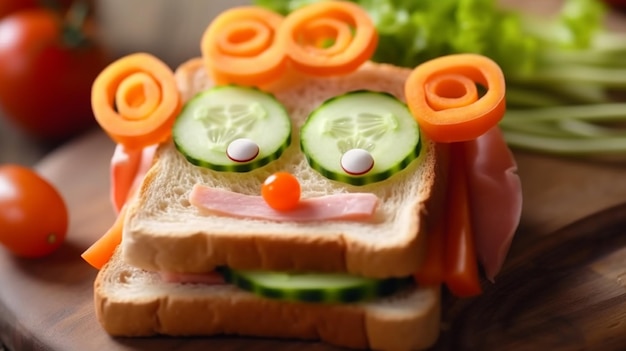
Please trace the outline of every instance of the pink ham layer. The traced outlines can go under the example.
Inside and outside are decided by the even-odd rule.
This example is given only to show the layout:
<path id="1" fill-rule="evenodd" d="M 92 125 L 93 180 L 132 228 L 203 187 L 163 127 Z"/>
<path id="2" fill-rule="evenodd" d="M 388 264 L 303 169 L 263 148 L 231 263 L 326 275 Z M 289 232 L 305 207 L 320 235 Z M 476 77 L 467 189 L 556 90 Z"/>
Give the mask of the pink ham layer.
<path id="1" fill-rule="evenodd" d="M 110 163 L 110 178 L 111 182 L 110 189 L 110 196 L 114 209 L 118 214 L 127 199 L 130 191 L 140 183 L 151 166 L 156 149 L 158 145 L 153 145 L 140 149 L 126 149 L 122 144 L 117 144 Z"/>
<path id="2" fill-rule="evenodd" d="M 517 166 L 513 155 L 507 145 L 499 128 L 495 127 L 474 141 L 465 142 L 465 151 L 472 221 L 475 237 L 477 254 L 487 278 L 492 281 L 501 269 L 520 221 L 522 206 L 521 180 L 517 174 Z"/>
<path id="3" fill-rule="evenodd" d="M 224 284 L 226 283 L 222 275 L 214 271 L 215 272 L 203 273 L 185 273 L 163 272 L 158 273 L 164 282 L 171 283 L 179 283 L 206 284 L 211 285 Z"/>
<path id="4" fill-rule="evenodd" d="M 349 193 L 330 195 L 300 200 L 296 208 L 286 211 L 279 211 L 270 207 L 261 196 L 246 195 L 225 190 L 208 187 L 197 183 L 193 188 L 189 196 L 190 203 L 202 210 L 221 215 L 243 218 L 251 218 L 278 221 L 294 221 L 298 222 L 332 220 L 367 220 L 374 214 L 379 200 L 373 193 Z"/>

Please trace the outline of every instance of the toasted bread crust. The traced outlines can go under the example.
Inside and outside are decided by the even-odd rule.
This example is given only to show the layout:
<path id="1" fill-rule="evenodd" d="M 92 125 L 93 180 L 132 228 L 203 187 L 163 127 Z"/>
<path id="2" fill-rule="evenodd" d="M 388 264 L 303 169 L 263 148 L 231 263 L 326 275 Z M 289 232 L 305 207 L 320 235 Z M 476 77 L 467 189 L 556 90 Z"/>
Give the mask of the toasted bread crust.
<path id="1" fill-rule="evenodd" d="M 104 329 L 112 336 L 150 336 L 160 334 L 176 336 L 240 335 L 290 339 L 319 340 L 335 345 L 360 349 L 413 350 L 429 347 L 435 342 L 439 333 L 440 302 L 439 287 L 415 288 L 384 300 L 344 305 L 297 303 L 262 298 L 228 285 L 204 285 L 164 283 L 159 280 L 158 274 L 141 270 L 127 265 L 121 260 L 118 252 L 99 273 L 94 284 L 96 313 Z"/>

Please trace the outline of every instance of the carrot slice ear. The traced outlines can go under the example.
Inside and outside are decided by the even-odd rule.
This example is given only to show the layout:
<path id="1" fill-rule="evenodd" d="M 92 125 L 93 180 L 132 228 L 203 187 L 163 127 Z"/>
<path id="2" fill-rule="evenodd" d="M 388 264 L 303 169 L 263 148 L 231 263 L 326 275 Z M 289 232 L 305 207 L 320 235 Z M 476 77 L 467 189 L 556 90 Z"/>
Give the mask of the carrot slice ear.
<path id="1" fill-rule="evenodd" d="M 355 70 L 372 56 L 378 43 L 378 34 L 372 21 L 364 10 L 356 4 L 345 1 L 321 1 L 298 9 L 289 14 L 281 26 L 278 39 L 296 69 L 309 74 L 320 76 L 327 76 L 344 74 Z"/>
<path id="2" fill-rule="evenodd" d="M 436 142 L 455 142 L 472 140 L 485 133 L 501 120 L 505 111 L 505 81 L 503 73 L 499 66 L 492 60 L 484 56 L 475 54 L 454 54 L 433 59 L 418 66 L 412 71 L 405 83 L 405 93 L 408 106 L 425 134 Z M 486 93 L 479 97 L 477 84 L 486 89 Z"/>
<path id="3" fill-rule="evenodd" d="M 108 229 L 106 233 L 81 254 L 81 257 L 88 263 L 95 268 L 99 270 L 109 261 L 118 245 L 122 242 L 122 236 L 123 226 L 126 215 L 126 206 L 123 206 L 112 226 Z"/>
<path id="4" fill-rule="evenodd" d="M 173 73 L 169 67 L 154 56 L 143 53 L 137 53 L 119 59 L 108 66 L 102 71 L 93 83 L 91 99 L 93 112 L 102 129 L 115 141 L 131 149 L 138 149 L 147 145 L 156 144 L 169 138 L 174 120 L 181 108 L 181 100 Z"/>
<path id="5" fill-rule="evenodd" d="M 214 19 L 204 33 L 201 39 L 201 49 L 206 69 L 211 73 L 216 84 L 227 84 L 232 83 L 250 86 L 257 86 L 267 84 L 281 76 L 287 66 L 287 58 L 282 47 L 275 40 L 279 27 L 283 21 L 283 16 L 269 10 L 253 6 L 244 6 L 230 9 L 222 13 Z"/>

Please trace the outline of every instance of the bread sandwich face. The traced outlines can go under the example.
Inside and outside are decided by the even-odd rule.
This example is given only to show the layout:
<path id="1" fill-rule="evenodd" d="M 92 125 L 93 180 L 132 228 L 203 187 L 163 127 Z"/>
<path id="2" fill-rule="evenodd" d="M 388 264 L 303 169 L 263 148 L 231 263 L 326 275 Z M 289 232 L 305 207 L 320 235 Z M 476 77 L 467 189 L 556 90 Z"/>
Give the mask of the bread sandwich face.
<path id="1" fill-rule="evenodd" d="M 435 144 L 422 139 L 420 155 L 404 169 L 383 181 L 357 186 L 329 179 L 310 167 L 299 145 L 297 132 L 310 114 L 327 100 L 355 91 L 367 90 L 386 93 L 402 99 L 403 85 L 409 70 L 386 65 L 367 63 L 357 71 L 345 76 L 329 78 L 308 77 L 272 94 L 285 106 L 293 127 L 291 144 L 277 160 L 248 172 L 220 172 L 197 166 L 188 161 L 171 140 L 159 146 L 152 166 L 146 175 L 136 197 L 129 202 L 121 245 L 116 256 L 101 272 L 96 285 L 96 307 L 105 329 L 114 335 L 150 335 L 157 333 L 180 335 L 234 333 L 238 334 L 298 338 L 320 338 L 339 345 L 364 348 L 374 347 L 385 348 L 402 331 L 407 334 L 400 339 L 412 343 L 411 348 L 423 348 L 433 343 L 437 336 L 440 304 L 439 287 L 409 287 L 398 296 L 356 304 L 334 305 L 307 303 L 288 303 L 255 296 L 232 286 L 192 286 L 162 283 L 157 272 L 180 273 L 208 273 L 223 265 L 233 269 L 290 272 L 339 272 L 374 278 L 405 277 L 417 272 L 423 257 L 425 236 L 423 217 L 436 180 Z M 303 199 L 335 194 L 368 192 L 377 195 L 378 204 L 372 218 L 356 220 L 321 220 L 301 222 L 241 218 L 205 212 L 189 203 L 189 195 L 194 185 L 199 184 L 243 194 L 258 196 L 263 180 L 277 171 L 290 171 L 300 180 Z M 194 58 L 176 70 L 177 82 L 185 102 L 213 86 L 201 61 Z M 259 329 L 257 322 L 250 326 L 240 325 L 248 313 L 268 315 L 267 330 Z M 279 319 L 286 311 L 301 316 L 303 325 L 295 329 L 291 319 Z M 222 325 L 214 319 L 235 315 L 238 310 L 242 317 Z M 333 325 L 330 335 L 315 331 L 325 324 Z M 181 313 L 182 310 L 205 311 L 206 315 Z M 149 317 L 141 309 L 150 310 L 149 318 L 139 321 L 137 316 Z M 160 316 L 159 324 L 152 318 L 152 314 Z"/>
<path id="2" fill-rule="evenodd" d="M 406 84 L 414 70 L 366 61 L 341 74 L 316 74 L 299 70 L 295 63 L 281 72 L 272 83 L 253 87 L 222 82 L 222 77 L 213 68 L 218 64 L 205 56 L 187 61 L 172 74 L 180 104 L 166 138 L 142 150 L 157 150 L 148 159 L 145 173 L 133 167 L 139 186 L 124 205 L 121 241 L 98 275 L 94 287 L 96 313 L 104 329 L 113 336 L 147 336 L 161 334 L 176 336 L 207 336 L 223 334 L 321 341 L 351 348 L 389 350 L 417 350 L 433 346 L 440 331 L 441 282 L 416 284 L 414 277 L 426 262 L 428 239 L 441 215 L 449 165 L 441 145 L 422 132 L 407 104 Z M 281 172 L 296 178 L 300 195 L 288 208 L 277 208 L 264 193 L 267 182 Z M 289 193 L 281 193 L 272 199 L 284 204 Z M 358 288 L 345 288 L 345 283 L 358 280 Z M 244 147 L 232 152 L 231 146 L 242 140 Z M 343 159 L 355 149 L 359 157 Z M 258 283 L 270 275 L 271 284 Z"/>
<path id="3" fill-rule="evenodd" d="M 243 269 L 291 271 L 343 272 L 377 278 L 412 275 L 421 263 L 425 236 L 421 229 L 426 200 L 430 197 L 436 175 L 436 162 L 433 145 L 425 140 L 421 141 L 420 156 L 405 169 L 385 180 L 362 186 L 356 186 L 327 178 L 311 167 L 300 148 L 299 131 L 309 115 L 326 101 L 353 91 L 366 90 L 388 93 L 402 99 L 403 85 L 409 70 L 370 63 L 350 75 L 331 78 L 304 77 L 286 89 L 273 92 L 274 96 L 285 108 L 292 122 L 292 142 L 280 157 L 267 165 L 248 172 L 221 172 L 194 165 L 170 142 L 164 143 L 157 152 L 155 164 L 148 173 L 136 200 L 130 204 L 122 245 L 123 258 L 131 264 L 147 270 L 193 273 L 204 273 L 221 266 Z M 312 198 L 333 194 L 372 192 L 379 200 L 374 216 L 363 220 L 273 221 L 207 213 L 189 203 L 189 195 L 194 185 L 201 184 L 242 194 L 258 196 L 264 180 L 277 171 L 289 171 L 299 179 L 303 198 Z M 211 88 L 212 84 L 199 60 L 192 60 L 180 67 L 175 73 L 184 100 L 192 99 L 197 94 Z"/>

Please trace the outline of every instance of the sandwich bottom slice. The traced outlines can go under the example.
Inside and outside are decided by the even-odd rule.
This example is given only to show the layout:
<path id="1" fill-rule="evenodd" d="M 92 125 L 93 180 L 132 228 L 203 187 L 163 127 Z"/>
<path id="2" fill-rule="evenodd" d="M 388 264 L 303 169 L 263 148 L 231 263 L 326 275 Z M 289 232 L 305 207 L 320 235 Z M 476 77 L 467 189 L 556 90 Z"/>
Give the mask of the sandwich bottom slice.
<path id="1" fill-rule="evenodd" d="M 173 283 L 163 281 L 158 273 L 144 270 L 125 264 L 118 249 L 110 261 L 99 273 L 95 282 L 95 301 L 97 317 L 105 330 L 112 336 L 149 336 L 154 335 L 189 336 L 234 335 L 288 339 L 319 340 L 330 344 L 352 348 L 384 350 L 412 350 L 423 349 L 433 345 L 438 337 L 440 326 L 440 287 L 410 287 L 391 296 L 367 302 L 344 304 L 310 303 L 285 301 L 261 297 L 228 284 L 209 285 L 205 284 Z"/>

